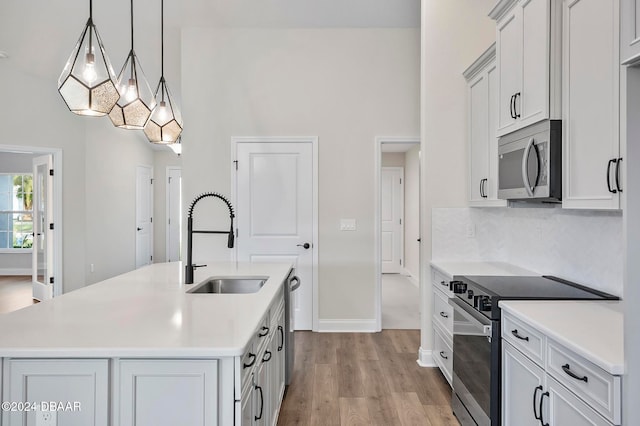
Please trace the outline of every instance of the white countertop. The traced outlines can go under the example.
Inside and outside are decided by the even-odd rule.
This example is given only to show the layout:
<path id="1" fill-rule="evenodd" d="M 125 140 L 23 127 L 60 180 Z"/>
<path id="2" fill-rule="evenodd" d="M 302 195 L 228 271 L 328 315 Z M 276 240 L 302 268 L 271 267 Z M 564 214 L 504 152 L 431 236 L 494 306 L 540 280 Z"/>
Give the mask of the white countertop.
<path id="1" fill-rule="evenodd" d="M 539 276 L 540 274 L 511 264 L 502 262 L 475 262 L 453 261 L 431 261 L 431 266 L 448 276 L 461 275 L 494 276 Z"/>
<path id="2" fill-rule="evenodd" d="M 150 265 L 32 306 L 0 316 L 0 357 L 212 357 L 241 355 L 289 271 L 291 264 L 238 264 L 230 262 L 214 263 L 196 270 L 193 285 L 183 285 L 183 265 L 179 262 Z M 269 276 L 267 282 L 256 294 L 188 294 L 184 292 L 213 275 L 228 276 Z"/>
<path id="3" fill-rule="evenodd" d="M 613 375 L 620 375 L 624 373 L 623 321 L 622 303 L 617 301 L 502 301 L 498 304 L 503 310 L 516 316 L 559 343 L 565 346 Z"/>

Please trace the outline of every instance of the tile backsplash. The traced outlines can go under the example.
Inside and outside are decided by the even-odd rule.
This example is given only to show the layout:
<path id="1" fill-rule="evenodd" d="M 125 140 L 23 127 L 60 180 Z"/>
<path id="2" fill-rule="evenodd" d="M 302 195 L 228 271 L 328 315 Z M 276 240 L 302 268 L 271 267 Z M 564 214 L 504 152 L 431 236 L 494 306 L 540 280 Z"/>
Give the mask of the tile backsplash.
<path id="1" fill-rule="evenodd" d="M 554 208 L 437 208 L 432 211 L 432 256 L 434 260 L 503 261 L 546 275 L 553 275 L 620 296 L 623 291 L 623 247 L 622 214 L 617 212 L 583 211 Z"/>

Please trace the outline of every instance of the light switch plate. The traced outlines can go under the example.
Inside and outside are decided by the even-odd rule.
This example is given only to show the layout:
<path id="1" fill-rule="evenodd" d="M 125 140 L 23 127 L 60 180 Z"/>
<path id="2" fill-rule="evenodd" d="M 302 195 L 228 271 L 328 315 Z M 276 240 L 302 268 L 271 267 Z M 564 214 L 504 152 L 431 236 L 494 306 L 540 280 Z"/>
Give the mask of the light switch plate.
<path id="1" fill-rule="evenodd" d="M 57 412 L 53 411 L 42 411 L 38 409 L 35 411 L 36 417 L 36 426 L 57 426 Z"/>
<path id="2" fill-rule="evenodd" d="M 357 229 L 356 224 L 356 220 L 354 219 L 341 219 L 340 222 L 340 230 L 343 231 L 354 231 Z"/>

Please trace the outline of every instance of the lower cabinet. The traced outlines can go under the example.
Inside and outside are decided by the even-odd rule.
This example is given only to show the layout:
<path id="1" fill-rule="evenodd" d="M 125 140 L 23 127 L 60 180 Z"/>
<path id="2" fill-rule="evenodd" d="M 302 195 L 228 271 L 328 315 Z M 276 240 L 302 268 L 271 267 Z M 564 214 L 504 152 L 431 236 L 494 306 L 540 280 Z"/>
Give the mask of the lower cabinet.
<path id="1" fill-rule="evenodd" d="M 174 426 L 179 424 L 194 426 L 212 426 L 218 424 L 218 360 L 143 360 L 120 360 L 119 365 L 118 408 L 119 424 L 135 426 Z"/>
<path id="2" fill-rule="evenodd" d="M 5 426 L 37 426 L 43 424 L 52 424 L 62 426 L 109 426 L 109 360 L 105 359 L 4 359 L 4 366 L 2 400 L 10 403 L 14 403 L 16 407 L 3 407 L 1 424 Z M 53 422 L 43 423 L 44 418 L 52 418 Z M 33 410 L 32 404 L 38 404 L 38 410 Z"/>
<path id="3" fill-rule="evenodd" d="M 449 305 L 448 300 L 453 297 L 453 293 L 450 289 L 449 283 L 453 278 L 444 274 L 438 270 L 432 267 L 432 304 L 433 314 L 432 318 L 434 346 L 433 357 L 434 361 L 450 385 L 452 384 L 453 364 L 453 307 Z"/>
<path id="4" fill-rule="evenodd" d="M 529 357 L 538 352 L 517 349 L 507 338 L 502 338 L 502 426 L 612 426 L 621 424 L 621 387 L 620 376 L 614 376 L 583 359 L 578 355 L 537 331 L 519 327 L 518 331 L 527 342 L 536 342 L 531 331 L 539 334 L 540 357 Z M 509 336 L 508 329 L 517 321 L 504 314 L 502 336 Z M 528 328 L 527 324 L 519 323 Z"/>

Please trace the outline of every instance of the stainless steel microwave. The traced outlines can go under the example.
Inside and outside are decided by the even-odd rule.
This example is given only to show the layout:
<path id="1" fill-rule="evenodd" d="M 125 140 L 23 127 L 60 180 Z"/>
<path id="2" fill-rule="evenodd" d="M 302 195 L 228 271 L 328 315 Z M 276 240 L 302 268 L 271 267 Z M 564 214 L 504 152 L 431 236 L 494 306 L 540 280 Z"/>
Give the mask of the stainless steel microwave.
<path id="1" fill-rule="evenodd" d="M 545 120 L 506 135 L 499 139 L 498 154 L 498 198 L 517 201 L 560 202 L 562 198 L 562 131 L 561 120 Z"/>

